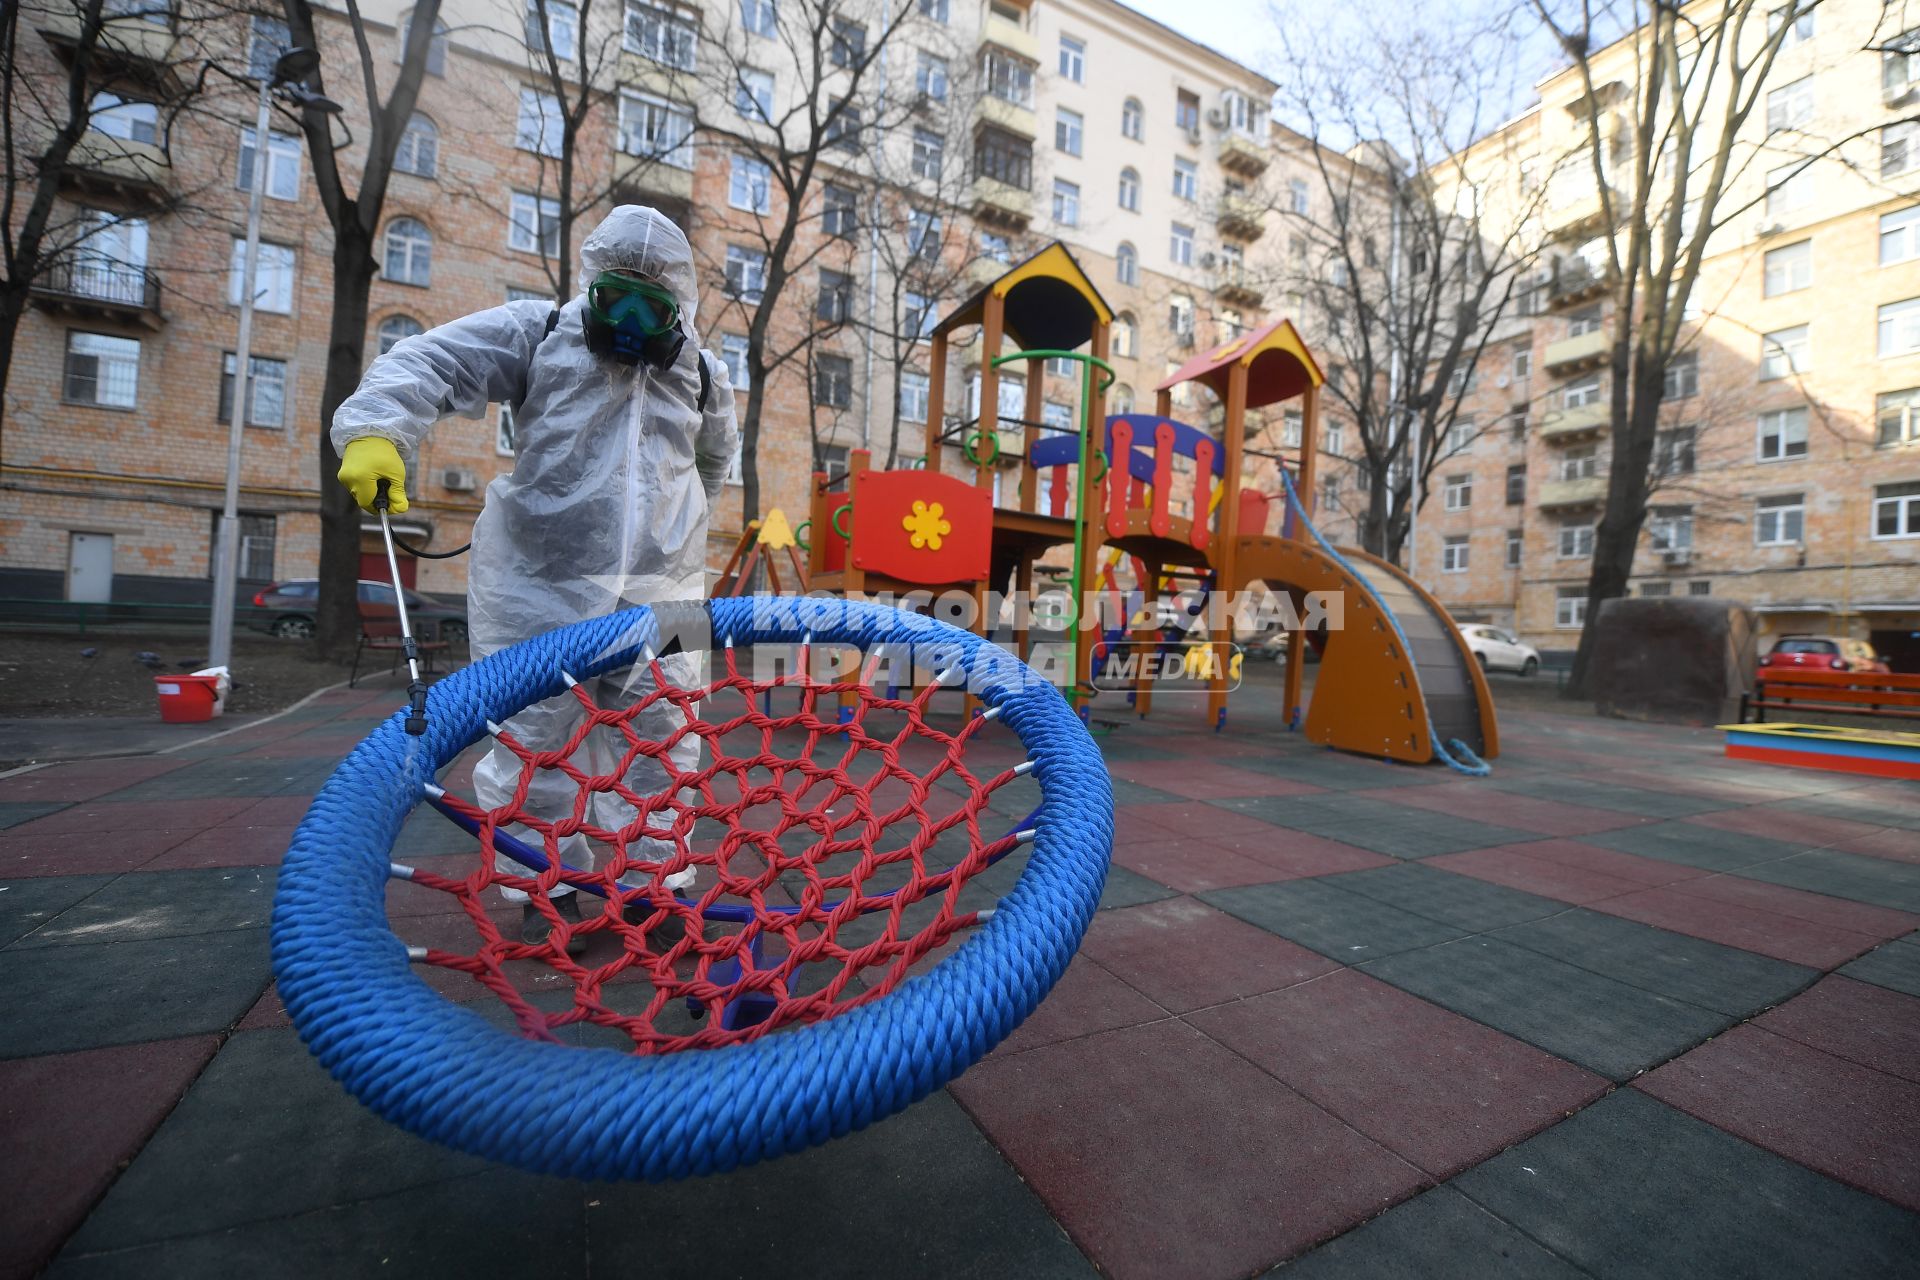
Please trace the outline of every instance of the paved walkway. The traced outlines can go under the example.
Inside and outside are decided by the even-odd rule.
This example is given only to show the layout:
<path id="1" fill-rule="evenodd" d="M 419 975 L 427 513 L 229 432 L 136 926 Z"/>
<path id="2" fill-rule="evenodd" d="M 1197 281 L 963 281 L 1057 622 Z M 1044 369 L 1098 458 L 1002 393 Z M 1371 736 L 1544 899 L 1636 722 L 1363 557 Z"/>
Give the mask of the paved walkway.
<path id="1" fill-rule="evenodd" d="M 971 1276 L 1247 1277 L 1283 1263 L 1299 1276 L 1920 1275 L 1920 787 L 1725 762 L 1713 733 L 1525 712 L 1507 715 L 1496 776 L 1481 782 L 1314 750 L 1254 705 L 1218 737 L 1177 708 L 1103 738 L 1121 807 L 1108 896 L 1076 964 L 1035 1017 L 949 1089 L 851 1139 L 729 1176 L 664 1187 L 582 1184 L 494 1168 L 416 1140 L 359 1108 L 308 1059 L 270 991 L 266 931 L 277 859 L 314 789 L 396 695 L 365 689 L 330 693 L 289 716 L 171 756 L 82 761 L 0 780 L 0 1149 L 12 1189 L 0 1202 L 0 1274 L 108 1275 Z M 460 852 L 467 837 L 428 814 L 401 834 L 408 858 Z"/>

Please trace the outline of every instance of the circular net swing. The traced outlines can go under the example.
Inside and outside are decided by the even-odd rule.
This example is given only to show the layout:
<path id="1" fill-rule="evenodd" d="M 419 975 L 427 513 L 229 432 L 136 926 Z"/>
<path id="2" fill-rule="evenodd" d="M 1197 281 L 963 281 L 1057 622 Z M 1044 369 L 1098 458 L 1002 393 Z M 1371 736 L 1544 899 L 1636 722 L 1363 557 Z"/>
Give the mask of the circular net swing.
<path id="1" fill-rule="evenodd" d="M 1063 698 L 1025 665 L 975 636 L 918 615 L 840 600 L 744 598 L 632 610 L 560 629 L 463 669 L 434 686 L 426 735 L 407 737 L 396 713 L 347 757 L 314 801 L 283 861 L 272 926 L 278 993 L 311 1052 L 365 1105 L 418 1135 L 504 1163 L 567 1176 L 662 1179 L 715 1172 L 814 1145 L 882 1118 L 937 1089 L 987 1053 L 1038 1005 L 1075 952 L 1103 888 L 1112 836 L 1111 786 L 1096 747 Z M 519 758 L 523 776 L 510 802 L 489 810 L 438 786 L 434 775 L 487 735 Z M 478 837 L 471 854 L 432 873 L 392 861 L 400 826 L 423 800 Z M 501 725 L 535 702 L 578 698 L 581 725 L 562 747 L 535 752 Z M 566 774 L 577 793 L 572 813 L 527 812 L 529 781 L 542 770 Z M 871 686 L 872 659 L 889 652 L 937 675 L 917 691 Z M 632 704 L 598 705 L 592 678 L 636 667 L 655 677 Z M 518 907 L 503 904 L 495 887 L 519 888 L 554 928 L 544 944 L 521 942 Z M 664 677 L 663 655 L 711 646 L 706 677 L 680 688 Z M 389 917 L 389 885 L 445 897 L 437 912 Z M 593 735 L 612 735 L 618 764 L 598 774 L 575 763 Z M 661 703 L 676 712 L 664 738 L 642 738 L 634 723 Z M 824 649 L 852 656 L 853 673 L 824 681 L 812 674 Z M 626 784 L 644 757 L 669 781 L 647 795 Z M 593 823 L 610 794 L 631 817 L 617 828 Z M 577 924 L 553 906 L 564 884 L 582 905 Z M 583 838 L 593 848 L 592 871 L 564 861 Z M 793 655 L 770 674 L 752 658 L 773 648 Z M 958 711 L 963 686 L 985 709 L 970 719 Z"/>

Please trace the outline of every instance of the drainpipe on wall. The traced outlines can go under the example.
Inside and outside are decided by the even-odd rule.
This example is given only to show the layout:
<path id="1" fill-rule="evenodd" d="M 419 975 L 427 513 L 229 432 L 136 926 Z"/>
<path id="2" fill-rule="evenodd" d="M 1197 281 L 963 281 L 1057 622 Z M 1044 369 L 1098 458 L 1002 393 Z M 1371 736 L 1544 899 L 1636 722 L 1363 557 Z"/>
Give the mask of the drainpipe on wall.
<path id="1" fill-rule="evenodd" d="M 868 300 L 869 336 L 864 345 L 864 379 L 865 391 L 862 397 L 862 448 L 871 451 L 873 418 L 872 405 L 874 365 L 872 327 L 878 301 L 878 216 L 871 216 L 867 219 L 869 236 L 869 281 Z M 889 49 L 884 43 L 877 58 L 881 89 L 875 117 L 883 119 L 886 106 L 886 66 Z M 891 29 L 890 9 L 892 0 L 884 0 L 881 12 L 881 31 L 886 32 Z M 870 214 L 878 215 L 877 187 Z"/>

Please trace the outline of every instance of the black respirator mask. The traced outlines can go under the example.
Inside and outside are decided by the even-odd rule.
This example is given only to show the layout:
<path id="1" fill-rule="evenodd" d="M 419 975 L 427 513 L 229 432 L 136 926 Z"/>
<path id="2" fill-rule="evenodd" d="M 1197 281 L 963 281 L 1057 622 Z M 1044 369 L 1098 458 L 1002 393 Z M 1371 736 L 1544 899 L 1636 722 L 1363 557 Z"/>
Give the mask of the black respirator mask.
<path id="1" fill-rule="evenodd" d="M 677 361 L 687 337 L 680 325 L 679 304 L 670 290 L 650 282 L 612 271 L 600 273 L 588 288 L 583 332 L 590 352 L 629 366 L 643 362 L 663 372 Z"/>

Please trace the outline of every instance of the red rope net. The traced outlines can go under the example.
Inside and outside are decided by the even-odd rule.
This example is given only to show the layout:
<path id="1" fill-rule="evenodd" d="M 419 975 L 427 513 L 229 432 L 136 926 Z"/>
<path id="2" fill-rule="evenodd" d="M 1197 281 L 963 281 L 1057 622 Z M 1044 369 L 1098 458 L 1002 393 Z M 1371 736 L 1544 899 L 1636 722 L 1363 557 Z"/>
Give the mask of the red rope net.
<path id="1" fill-rule="evenodd" d="M 417 961 L 472 979 L 498 998 L 526 1037 L 556 1041 L 569 1026 L 610 1031 L 565 1037 L 583 1043 L 627 1043 L 640 1054 L 722 1046 L 840 1014 L 886 994 L 981 916 L 1018 873 L 1016 818 L 1029 811 L 1018 742 L 1004 732 L 982 737 L 988 718 L 968 717 L 950 733 L 929 720 L 935 683 L 906 698 L 880 696 L 868 678 L 821 682 L 808 676 L 809 655 L 803 646 L 794 670 L 760 681 L 740 674 L 733 649 L 723 651 L 725 674 L 698 688 L 675 688 L 656 659 L 648 692 L 627 706 L 601 707 L 582 684 L 569 690 L 580 706 L 580 722 L 557 750 L 532 751 L 504 728 L 494 738 L 520 762 L 513 798 L 491 810 L 447 792 L 438 805 L 476 832 L 479 844 L 446 874 L 410 868 L 410 883 L 453 897 L 458 913 L 412 905 L 413 919 L 394 918 L 396 933 L 441 932 L 463 917 L 472 945 L 415 947 Z M 520 908 L 486 892 L 495 886 L 521 890 L 553 927 L 544 944 L 521 942 Z M 540 775 L 563 775 L 573 786 L 571 813 L 533 812 L 528 795 Z M 600 774 L 579 767 L 584 744 L 607 733 L 618 750 L 617 762 Z M 675 712 L 672 732 L 649 739 L 635 725 L 662 703 Z M 499 860 L 516 838 L 545 858 L 544 871 Z M 633 815 L 618 828 L 594 825 L 609 795 Z M 580 886 L 578 921 L 559 913 L 555 888 Z M 636 768 L 667 780 L 646 795 L 628 785 Z M 695 883 L 678 894 L 664 882 L 691 867 Z M 973 757 L 1003 766 L 985 778 L 968 766 Z M 675 763 L 690 756 L 689 741 L 701 746 L 694 768 Z M 1005 788 L 998 813 L 988 803 Z"/>

